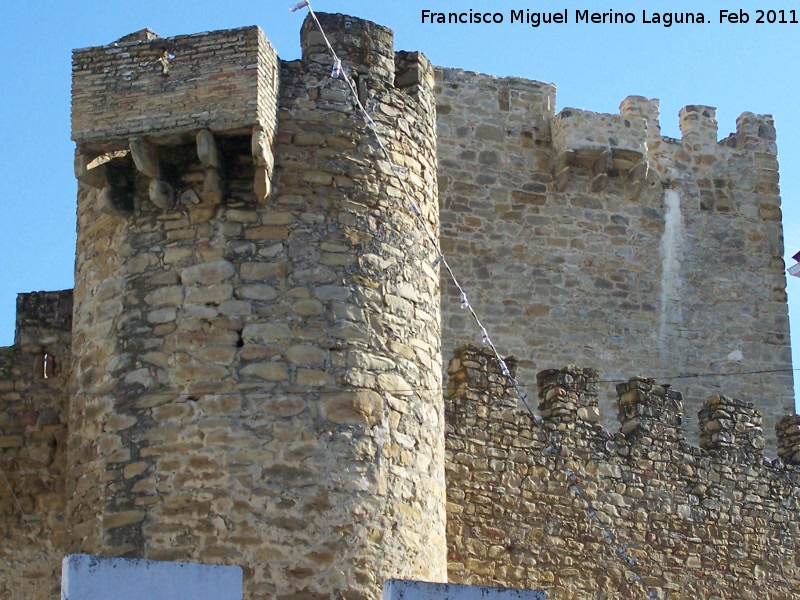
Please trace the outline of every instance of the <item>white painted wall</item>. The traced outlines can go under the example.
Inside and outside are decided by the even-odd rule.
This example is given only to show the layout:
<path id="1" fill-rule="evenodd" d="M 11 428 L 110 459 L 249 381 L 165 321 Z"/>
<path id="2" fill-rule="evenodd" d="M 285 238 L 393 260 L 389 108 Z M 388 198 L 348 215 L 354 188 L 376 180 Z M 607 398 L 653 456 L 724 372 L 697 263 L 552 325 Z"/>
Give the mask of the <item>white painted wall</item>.
<path id="1" fill-rule="evenodd" d="M 159 562 L 147 560 L 97 557 L 88 555 L 78 554 L 65 557 L 62 562 L 62 583 L 61 600 L 242 600 L 242 569 L 238 567 L 169 562 Z"/>
<path id="2" fill-rule="evenodd" d="M 469 585 L 432 583 L 402 580 L 389 580 L 384 583 L 382 600 L 547 600 L 544 591 L 486 587 Z"/>

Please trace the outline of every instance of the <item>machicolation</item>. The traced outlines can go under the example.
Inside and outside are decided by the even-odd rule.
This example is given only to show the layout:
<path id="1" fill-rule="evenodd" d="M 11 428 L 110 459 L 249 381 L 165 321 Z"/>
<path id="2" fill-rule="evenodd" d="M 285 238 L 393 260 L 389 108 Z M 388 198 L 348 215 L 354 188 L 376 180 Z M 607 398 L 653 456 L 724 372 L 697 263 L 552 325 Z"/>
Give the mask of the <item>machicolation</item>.
<path id="1" fill-rule="evenodd" d="M 245 598 L 373 600 L 388 577 L 545 589 L 552 598 L 636 598 L 649 588 L 658 598 L 788 598 L 800 592 L 800 423 L 794 405 L 775 128 L 770 116 L 744 113 L 730 136 L 718 142 L 714 108 L 689 105 L 680 112 L 681 140 L 661 136 L 657 101 L 631 95 L 614 116 L 570 108 L 556 112 L 554 85 L 432 66 L 419 52 L 395 52 L 391 29 L 345 15 L 318 15 L 387 148 L 389 161 L 355 109 L 348 83 L 332 75 L 331 55 L 311 18 L 302 25 L 300 61 L 283 62 L 256 26 L 162 39 L 148 29 L 73 54 L 72 123 L 78 191 L 75 289 L 19 295 L 15 346 L 0 350 L 0 462 L 26 518 L 7 489 L 0 491 L 4 544 L 0 574 L 0 597 L 39 600 L 56 594 L 61 557 L 72 552 L 240 565 L 245 571 Z M 422 219 L 467 287 L 489 281 L 469 299 L 500 350 L 517 354 L 505 363 L 525 390 L 537 384 L 541 404 L 530 413 L 489 350 L 465 344 L 480 336 L 418 221 Z M 404 200 L 407 189 L 420 215 Z"/>

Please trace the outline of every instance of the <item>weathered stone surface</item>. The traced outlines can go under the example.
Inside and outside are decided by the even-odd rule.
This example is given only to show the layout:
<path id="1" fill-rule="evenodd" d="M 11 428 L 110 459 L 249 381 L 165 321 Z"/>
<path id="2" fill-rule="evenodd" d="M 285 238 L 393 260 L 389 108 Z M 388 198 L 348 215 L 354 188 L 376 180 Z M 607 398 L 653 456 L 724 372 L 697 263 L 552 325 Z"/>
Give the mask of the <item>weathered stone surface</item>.
<path id="1" fill-rule="evenodd" d="M 400 199 L 389 166 L 367 154 L 372 134 L 348 123 L 357 118 L 344 87 L 317 84 L 329 80 L 330 66 L 322 57 L 312 21 L 303 30 L 304 59 L 281 65 L 257 29 L 245 29 L 176 38 L 180 48 L 167 73 L 142 69 L 153 40 L 76 52 L 75 106 L 87 114 L 74 112 L 73 134 L 82 150 L 133 142 L 134 159 L 120 159 L 116 174 L 133 196 L 123 222 L 114 212 L 97 219 L 96 195 L 80 191 L 73 385 L 78 399 L 103 394 L 103 403 L 86 400 L 69 407 L 73 431 L 69 468 L 71 512 L 65 549 L 166 559 L 234 561 L 245 566 L 247 595 L 378 597 L 380 582 L 389 577 L 445 579 L 443 440 L 437 273 L 416 267 L 431 260 L 426 235 L 408 226 L 416 217 Z M 374 118 L 392 132 L 393 159 L 406 166 L 410 188 L 434 232 L 438 230 L 435 166 L 433 71 L 422 55 L 395 54 L 390 30 L 341 15 L 320 15 L 348 61 L 370 75 L 359 85 L 380 107 Z M 413 93 L 394 87 L 395 68 L 415 74 Z M 144 94 L 117 76 L 126 68 L 139 85 L 151 82 L 160 91 Z M 408 349 L 402 362 L 391 355 L 391 344 Z M 91 103 L 81 86 L 97 86 Z M 98 292 L 109 281 L 116 281 L 113 292 Z M 403 292 L 383 299 L 398 283 Z"/>
<path id="2" fill-rule="evenodd" d="M 180 275 L 182 283 L 187 284 L 193 284 L 208 285 L 220 283 L 232 277 L 236 271 L 235 267 L 228 261 L 224 260 L 218 260 L 192 266 L 183 270 Z"/>
<path id="3" fill-rule="evenodd" d="M 257 285 L 247 285 L 240 287 L 237 293 L 238 296 L 245 299 L 269 301 L 270 300 L 274 300 L 278 295 L 278 291 L 272 286 L 264 284 L 262 285 Z"/>
<path id="4" fill-rule="evenodd" d="M 317 347 L 308 345 L 293 345 L 288 348 L 286 352 L 286 357 L 289 362 L 302 365 L 316 365 L 320 366 L 324 365 L 327 359 L 327 352 Z"/>
<path id="5" fill-rule="evenodd" d="M 67 497 L 66 482 L 68 386 L 69 375 L 72 371 L 71 334 L 73 294 L 69 291 L 21 294 L 17 298 L 17 312 L 15 345 L 0 349 L 0 459 L 5 479 L 0 485 L 0 532 L 3 542 L 0 552 L 0 597 L 13 600 L 53 598 L 57 594 L 66 528 Z M 98 407 L 85 399 L 74 398 L 92 413 Z M 11 496 L 6 480 L 18 499 Z M 37 534 L 33 537 L 28 522 Z"/>
<path id="6" fill-rule="evenodd" d="M 480 75 L 455 69 L 437 69 L 437 104 L 447 109 L 437 114 L 442 247 L 458 277 L 491 284 L 492 292 L 469 297 L 496 345 L 520 353 L 520 381 L 533 381 L 537 371 L 552 365 L 580 362 L 598 366 L 609 379 L 623 379 L 635 371 L 672 375 L 688 373 L 727 372 L 787 370 L 777 377 L 767 373 L 728 378 L 730 396 L 761 400 L 765 426 L 770 431 L 781 415 L 794 409 L 792 384 L 787 359 L 788 321 L 786 304 L 773 302 L 771 289 L 785 289 L 783 266 L 772 262 L 782 254 L 779 229 L 769 226 L 776 213 L 761 207 L 780 207 L 777 188 L 767 192 L 763 184 L 777 173 L 774 123 L 769 115 L 742 114 L 732 135 L 718 142 L 715 109 L 691 105 L 680 112 L 682 140 L 661 137 L 657 100 L 632 96 L 622 101 L 619 114 L 604 114 L 567 107 L 555 115 L 555 86 L 540 82 Z M 463 342 L 475 339 L 474 325 L 455 296 L 443 304 L 443 342 L 446 355 Z M 696 413 L 706 397 L 719 392 L 714 377 L 686 380 L 687 405 Z M 614 409 L 604 396 L 598 411 L 605 426 L 613 424 Z M 696 420 L 688 422 L 689 439 L 696 440 L 699 433 Z"/>
<path id="7" fill-rule="evenodd" d="M 760 589 L 762 597 L 785 598 L 786 591 L 800 589 L 795 563 L 798 545 L 784 533 L 799 524 L 792 497 L 800 482 L 798 470 L 763 458 L 759 414 L 747 403 L 717 395 L 707 401 L 699 416 L 704 437 L 712 420 L 728 415 L 732 424 L 713 431 L 730 433 L 726 439 L 703 438 L 704 448 L 689 446 L 684 435 L 681 393 L 652 379 L 636 377 L 616 386 L 622 434 L 612 434 L 581 414 L 582 409 L 597 407 L 599 372 L 572 366 L 538 373 L 541 423 L 518 405 L 518 398 L 491 351 L 471 346 L 460 347 L 449 367 L 446 446 L 447 450 L 449 582 L 542 588 L 553 598 L 591 597 L 602 588 L 622 598 L 646 597 L 651 590 L 657 598 L 740 597 L 742 589 Z M 789 444 L 798 441 L 798 417 L 793 415 L 779 422 L 779 446 L 787 456 Z M 625 557 L 632 557 L 644 585 L 634 583 Z M 758 566 L 759 575 L 743 564 Z"/>
<path id="8" fill-rule="evenodd" d="M 280 363 L 269 362 L 267 363 L 256 363 L 245 366 L 240 371 L 243 376 L 247 377 L 254 376 L 269 381 L 286 381 L 289 377 L 287 365 Z"/>

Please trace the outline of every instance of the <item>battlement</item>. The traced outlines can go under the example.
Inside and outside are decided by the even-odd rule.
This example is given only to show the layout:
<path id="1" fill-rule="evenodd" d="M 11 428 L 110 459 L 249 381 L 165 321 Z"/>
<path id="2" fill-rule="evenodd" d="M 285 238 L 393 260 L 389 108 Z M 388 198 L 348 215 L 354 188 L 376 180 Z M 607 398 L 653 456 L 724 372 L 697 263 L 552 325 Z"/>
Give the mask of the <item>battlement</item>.
<path id="1" fill-rule="evenodd" d="M 249 27 L 162 39 L 148 29 L 133 33 L 107 46 L 73 51 L 72 137 L 76 141 L 75 174 L 80 181 L 98 190 L 98 201 L 105 213 L 129 214 L 136 204 L 137 179 L 144 179 L 150 201 L 160 209 L 201 204 L 206 209 L 219 204 L 226 195 L 226 181 L 240 177 L 235 171 L 247 163 L 238 158 L 244 146 L 251 153 L 254 200 L 264 203 L 272 192 L 281 87 L 293 85 L 292 74 L 299 65 L 305 86 L 337 80 L 330 53 L 313 20 L 308 17 L 301 31 L 302 58 L 298 65 L 281 62 L 259 27 Z M 420 101 L 433 85 L 432 68 L 423 54 L 394 51 L 392 30 L 374 23 L 339 14 L 319 13 L 318 18 L 329 33 L 347 72 L 353 78 L 362 104 L 376 103 L 385 91 L 403 90 Z M 340 111 L 351 109 L 343 83 L 327 91 L 319 101 Z M 195 161 L 203 186 L 187 186 L 185 170 Z M 430 100 L 424 101 L 421 109 L 429 113 Z M 324 137 L 319 143 L 309 141 L 309 145 L 326 145 Z"/>
<path id="2" fill-rule="evenodd" d="M 627 171 L 646 154 L 646 125 L 644 119 L 630 116 L 604 114 L 572 108 L 564 108 L 554 117 L 552 125 L 553 148 L 559 154 L 569 152 L 573 153 L 572 164 L 590 167 L 603 152 L 611 152 L 612 165 L 615 169 Z"/>
<path id="3" fill-rule="evenodd" d="M 328 34 L 330 43 L 334 47 L 346 70 L 357 77 L 366 77 L 369 85 L 382 87 L 393 86 L 395 77 L 395 56 L 393 31 L 387 27 L 365 20 L 341 14 L 319 13 L 318 18 L 322 27 Z M 307 68 L 320 68 L 330 74 L 332 68 L 330 51 L 314 20 L 307 16 L 301 30 L 302 61 Z"/>
<path id="4" fill-rule="evenodd" d="M 528 381 L 550 364 L 594 364 L 613 379 L 622 380 L 633 368 L 668 374 L 737 370 L 730 357 L 742 356 L 757 371 L 781 370 L 778 376 L 754 374 L 725 382 L 731 397 L 770 398 L 759 402 L 768 429 L 793 405 L 782 242 L 778 166 L 772 117 L 743 112 L 733 134 L 719 141 L 715 108 L 689 104 L 677 115 L 683 132 L 679 140 L 662 135 L 658 100 L 639 96 L 626 96 L 615 115 L 574 108 L 555 110 L 556 90 L 552 84 L 437 68 L 437 143 L 443 248 L 456 272 L 479 291 L 469 298 L 502 347 L 519 352 L 519 370 Z M 443 304 L 443 336 L 450 351 L 474 336 L 470 320 L 455 302 Z M 694 415 L 705 397 L 722 394 L 721 383 L 712 377 L 687 382 L 687 406 Z M 599 398 L 605 426 L 612 426 L 611 397 Z M 687 419 L 686 430 L 692 440 L 699 435 L 697 419 Z M 735 322 L 722 315 L 739 314 Z"/>
<path id="5" fill-rule="evenodd" d="M 664 447 L 686 447 L 688 443 L 685 435 L 682 394 L 667 384 L 658 384 L 654 379 L 637 376 L 616 385 L 619 432 L 628 443 Z M 577 428 L 592 432 L 593 436 L 612 437 L 599 423 L 598 381 L 599 373 L 596 369 L 568 366 L 561 369 L 551 369 L 540 372 L 537 377 L 539 412 L 545 425 L 562 432 Z M 694 449 L 729 456 L 734 459 L 760 465 L 764 460 L 764 437 L 762 431 L 762 414 L 752 403 L 715 394 L 705 401 L 698 413 L 700 428 L 700 446 Z M 503 376 L 491 349 L 469 345 L 458 347 L 448 367 L 449 383 L 448 393 L 455 398 L 463 398 L 492 407 L 516 406 L 515 393 Z M 779 456 L 787 464 L 800 464 L 800 416 L 792 415 L 782 418 L 776 428 Z M 510 356 L 505 362 L 515 365 L 517 360 Z M 517 417 L 524 420 L 529 417 L 521 411 Z"/>
<path id="6" fill-rule="evenodd" d="M 759 590 L 759 597 L 780 598 L 800 585 L 795 566 L 797 545 L 790 533 L 800 526 L 796 508 L 800 479 L 800 416 L 785 417 L 778 425 L 780 460 L 763 458 L 759 413 L 749 404 L 718 396 L 710 398 L 701 411 L 703 434 L 700 447 L 690 446 L 682 436 L 681 393 L 640 376 L 618 385 L 620 432 L 606 432 L 585 409 L 596 406 L 597 371 L 573 366 L 542 372 L 538 379 L 541 419 L 538 423 L 525 409 L 508 406 L 517 400 L 490 349 L 462 345 L 451 362 L 449 372 L 456 382 L 446 403 L 449 575 L 450 582 L 477 584 L 491 582 L 510 587 L 544 587 L 557 598 L 593 597 L 599 589 L 627 598 L 642 597 L 641 589 L 630 583 L 634 574 L 623 567 L 614 554 L 622 550 L 634 558 L 637 571 L 645 576 L 645 586 L 660 598 L 737 597 L 745 590 Z"/>
<path id="7" fill-rule="evenodd" d="M 645 437 L 653 443 L 664 445 L 674 444 L 685 439 L 685 435 L 682 411 L 682 395 L 667 385 L 658 385 L 653 379 L 638 377 L 634 377 L 627 382 L 616 385 L 618 397 L 618 419 L 621 425 L 620 432 L 631 439 Z"/>
<path id="8" fill-rule="evenodd" d="M 64 291 L 22 293 L 17 296 L 16 309 L 16 322 L 15 345 L 26 346 L 31 339 L 48 334 L 71 333 L 72 317 L 72 290 L 62 290 Z"/>
<path id="9" fill-rule="evenodd" d="M 682 139 L 678 141 L 660 136 L 658 101 L 631 95 L 620 104 L 620 114 L 607 114 L 572 108 L 562 109 L 553 119 L 551 127 L 553 149 L 555 153 L 554 171 L 557 189 L 565 191 L 570 166 L 591 171 L 593 193 L 604 190 L 610 175 L 625 175 L 627 187 L 627 197 L 631 199 L 639 195 L 644 178 L 652 171 L 651 176 L 660 176 L 664 183 L 674 184 L 674 179 L 688 178 L 691 174 L 682 172 L 673 164 L 677 157 L 707 167 L 713 162 L 724 166 L 728 159 L 720 154 L 724 147 L 739 152 L 758 152 L 776 156 L 774 121 L 771 116 L 743 113 L 737 120 L 735 133 L 722 140 L 717 140 L 718 126 L 715 107 L 692 105 L 684 107 L 679 114 Z M 763 160 L 759 168 L 774 171 L 778 166 Z M 664 144 L 677 143 L 678 147 L 665 152 Z"/>

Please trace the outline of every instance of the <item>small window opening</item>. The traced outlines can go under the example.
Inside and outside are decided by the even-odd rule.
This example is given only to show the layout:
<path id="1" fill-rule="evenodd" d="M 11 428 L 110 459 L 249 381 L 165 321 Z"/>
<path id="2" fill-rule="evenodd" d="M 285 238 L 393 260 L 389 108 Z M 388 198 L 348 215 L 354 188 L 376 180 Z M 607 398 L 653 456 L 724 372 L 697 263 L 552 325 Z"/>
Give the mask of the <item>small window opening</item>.
<path id="1" fill-rule="evenodd" d="M 43 356 L 43 360 L 42 362 L 43 366 L 42 373 L 44 379 L 49 379 L 55 375 L 55 359 L 49 352 L 45 351 Z"/>
<path id="2" fill-rule="evenodd" d="M 355 72 L 352 77 L 357 93 L 358 100 L 362 106 L 366 107 L 367 97 L 367 87 L 366 76 L 363 76 Z"/>

